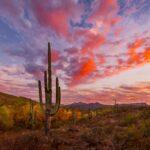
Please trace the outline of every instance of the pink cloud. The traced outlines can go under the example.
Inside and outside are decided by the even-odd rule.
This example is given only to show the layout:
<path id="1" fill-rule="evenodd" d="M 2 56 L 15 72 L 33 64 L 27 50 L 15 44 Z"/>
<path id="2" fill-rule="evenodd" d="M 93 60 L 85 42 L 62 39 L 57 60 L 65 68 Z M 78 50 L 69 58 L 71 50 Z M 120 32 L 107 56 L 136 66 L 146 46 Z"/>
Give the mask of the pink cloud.
<path id="1" fill-rule="evenodd" d="M 7 10 L 7 12 L 11 14 L 16 15 L 18 14 L 18 10 L 20 9 L 16 8 L 15 3 L 14 5 L 13 1 L 7 0 L 2 0 L 0 3 L 0 8 L 5 11 Z"/>
<path id="2" fill-rule="evenodd" d="M 52 28 L 57 34 L 62 36 L 67 37 L 69 33 L 69 20 L 72 17 L 76 18 L 77 14 L 79 15 L 80 13 L 80 8 L 75 2 L 68 0 L 62 0 L 58 2 L 54 1 L 54 0 L 47 2 L 47 0 L 45 0 L 41 2 L 39 2 L 32 0 L 31 3 L 31 5 L 33 9 L 34 14 L 37 19 L 41 25 L 45 26 L 49 27 L 48 26 Z M 49 7 L 47 7 L 47 3 L 49 3 Z"/>
<path id="3" fill-rule="evenodd" d="M 91 58 L 90 58 L 86 59 L 87 60 L 81 62 L 80 66 L 78 66 L 78 69 L 72 77 L 72 80 L 70 84 L 72 86 L 76 85 L 86 80 L 87 80 L 88 76 L 92 74 L 92 73 L 96 71 L 96 65 L 93 59 Z"/>
<path id="4" fill-rule="evenodd" d="M 107 88 L 102 90 L 97 91 L 87 90 L 80 90 L 80 92 L 73 90 L 64 90 L 63 100 L 65 104 L 66 103 L 79 102 L 81 101 L 86 103 L 90 103 L 97 102 L 105 104 L 110 104 L 114 105 L 115 103 L 115 98 L 118 104 L 127 103 L 145 103 L 150 104 L 150 96 L 148 90 L 149 92 L 150 85 L 148 84 L 142 83 L 140 84 L 136 84 L 132 86 L 122 86 L 116 89 Z"/>

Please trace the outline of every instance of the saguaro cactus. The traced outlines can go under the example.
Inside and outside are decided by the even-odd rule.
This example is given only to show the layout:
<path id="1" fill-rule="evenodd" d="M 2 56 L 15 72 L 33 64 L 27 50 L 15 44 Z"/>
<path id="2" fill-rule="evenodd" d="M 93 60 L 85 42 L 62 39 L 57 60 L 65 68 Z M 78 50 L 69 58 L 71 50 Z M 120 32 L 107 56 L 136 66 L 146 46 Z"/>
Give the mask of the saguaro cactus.
<path id="1" fill-rule="evenodd" d="M 77 118 L 77 114 L 75 110 L 73 110 L 72 113 L 72 120 L 73 124 L 76 124 Z"/>
<path id="2" fill-rule="evenodd" d="M 32 128 L 33 128 L 35 124 L 35 116 L 34 105 L 32 100 L 30 100 L 30 109 L 29 120 L 31 127 Z"/>
<path id="3" fill-rule="evenodd" d="M 117 99 L 115 97 L 114 102 L 115 100 L 114 106 L 115 112 L 118 112 L 118 108 Z"/>
<path id="4" fill-rule="evenodd" d="M 56 78 L 56 101 L 54 105 L 52 103 L 52 79 L 51 62 L 51 50 L 50 43 L 48 43 L 48 70 L 44 72 L 44 81 L 45 97 L 45 107 L 43 106 L 42 93 L 42 88 L 40 79 L 38 82 L 39 94 L 39 96 L 40 104 L 43 111 L 45 111 L 45 134 L 47 135 L 48 132 L 50 128 L 51 118 L 52 116 L 56 114 L 59 109 L 60 105 L 61 97 L 61 90 L 59 85 L 59 81 L 57 77 Z"/>
<path id="5" fill-rule="evenodd" d="M 91 120 L 93 116 L 92 113 L 92 111 L 90 106 L 89 104 L 88 115 L 89 120 Z"/>

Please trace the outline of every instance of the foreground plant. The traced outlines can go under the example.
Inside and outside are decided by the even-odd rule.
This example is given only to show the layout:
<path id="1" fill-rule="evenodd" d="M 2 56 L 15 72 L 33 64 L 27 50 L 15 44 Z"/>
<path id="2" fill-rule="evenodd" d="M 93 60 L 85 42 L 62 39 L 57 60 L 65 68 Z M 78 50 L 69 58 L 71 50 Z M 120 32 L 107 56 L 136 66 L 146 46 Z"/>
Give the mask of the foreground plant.
<path id="1" fill-rule="evenodd" d="M 48 43 L 48 70 L 44 72 L 44 83 L 45 87 L 44 85 L 45 93 L 45 108 L 44 106 L 42 98 L 42 88 L 40 79 L 38 82 L 39 93 L 39 97 L 40 103 L 42 109 L 45 113 L 45 134 L 47 135 L 50 129 L 51 121 L 51 117 L 55 115 L 58 111 L 60 106 L 61 96 L 61 90 L 59 84 L 58 78 L 56 76 L 56 101 L 54 105 L 52 103 L 52 79 L 51 62 L 51 52 L 50 43 Z"/>
<path id="2" fill-rule="evenodd" d="M 31 127 L 32 129 L 34 127 L 35 123 L 35 116 L 34 105 L 32 100 L 30 100 L 30 107 L 29 120 Z"/>

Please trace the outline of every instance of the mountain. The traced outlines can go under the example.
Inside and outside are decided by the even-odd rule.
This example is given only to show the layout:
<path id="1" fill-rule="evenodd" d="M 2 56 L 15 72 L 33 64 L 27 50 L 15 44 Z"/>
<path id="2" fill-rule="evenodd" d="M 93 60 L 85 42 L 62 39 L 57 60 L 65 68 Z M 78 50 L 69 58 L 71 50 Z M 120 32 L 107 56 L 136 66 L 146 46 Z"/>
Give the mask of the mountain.
<path id="1" fill-rule="evenodd" d="M 24 105 L 30 102 L 30 99 L 28 98 L 17 96 L 12 95 L 0 92 L 0 106 L 3 105 Z M 66 105 L 61 104 L 63 105 L 60 106 L 67 108 L 83 109 L 84 110 L 93 109 L 97 109 L 99 108 L 113 106 L 111 105 L 105 105 L 97 102 L 95 103 L 89 103 L 77 102 L 79 103 L 74 103 Z M 118 104 L 119 107 L 135 107 L 133 108 L 145 107 L 150 106 L 145 103 L 132 103 L 130 104 Z M 38 103 L 34 101 L 32 101 L 35 103 Z"/>
<path id="2" fill-rule="evenodd" d="M 65 108 L 81 109 L 83 110 L 94 109 L 102 108 L 107 107 L 112 107 L 115 105 L 105 105 L 97 102 L 95 103 L 87 103 L 80 102 L 76 103 L 73 103 L 68 105 L 64 105 Z M 132 103 L 126 104 L 122 103 L 124 104 L 118 104 L 118 107 L 127 107 L 138 108 L 143 107 L 147 107 L 150 106 L 145 103 Z"/>
<path id="3" fill-rule="evenodd" d="M 136 108 L 143 107 L 148 107 L 149 105 L 145 103 L 131 103 L 129 104 L 119 104 L 119 107 L 132 107 Z"/>
<path id="4" fill-rule="evenodd" d="M 65 105 L 66 108 L 70 108 L 79 109 L 87 110 L 88 109 L 96 109 L 101 108 L 105 106 L 107 105 L 104 105 L 97 102 L 95 103 L 89 103 L 77 102 L 79 103 L 74 103 L 67 105 Z"/>

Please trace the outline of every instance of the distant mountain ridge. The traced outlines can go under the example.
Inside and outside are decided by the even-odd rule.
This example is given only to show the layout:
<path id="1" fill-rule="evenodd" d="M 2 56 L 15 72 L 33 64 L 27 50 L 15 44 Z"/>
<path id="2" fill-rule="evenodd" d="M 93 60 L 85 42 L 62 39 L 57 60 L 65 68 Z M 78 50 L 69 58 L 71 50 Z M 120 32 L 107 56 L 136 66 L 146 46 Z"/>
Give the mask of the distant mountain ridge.
<path id="1" fill-rule="evenodd" d="M 30 99 L 28 98 L 23 97 L 19 96 L 15 96 L 13 95 L 0 92 L 0 106 L 3 105 L 23 105 L 27 103 L 29 103 Z M 90 109 L 96 109 L 105 107 L 109 107 L 113 105 L 107 105 L 96 102 L 94 103 L 86 103 L 80 102 L 76 102 L 71 104 L 66 105 L 62 104 L 61 106 L 67 108 L 81 109 L 85 110 Z M 119 107 L 129 107 L 127 106 L 136 107 L 145 107 L 149 106 L 148 104 L 144 103 L 133 103 L 129 104 L 118 104 Z M 34 101 L 32 102 L 36 103 L 38 102 Z"/>
<path id="2" fill-rule="evenodd" d="M 96 109 L 106 106 L 106 105 L 96 102 L 94 103 L 89 103 L 77 102 L 79 103 L 74 103 L 67 105 L 64 106 L 66 107 L 71 108 L 82 109 L 86 109 L 84 110 L 91 109 Z"/>
<path id="3" fill-rule="evenodd" d="M 85 110 L 90 109 L 96 109 L 106 107 L 111 107 L 114 105 L 107 105 L 96 102 L 94 103 L 89 103 L 77 102 L 79 103 L 74 103 L 67 105 L 64 106 L 68 108 L 81 109 Z M 148 104 L 144 103 L 131 103 L 127 104 L 118 104 L 119 107 L 130 107 L 128 106 L 135 107 L 145 107 L 150 106 Z"/>

